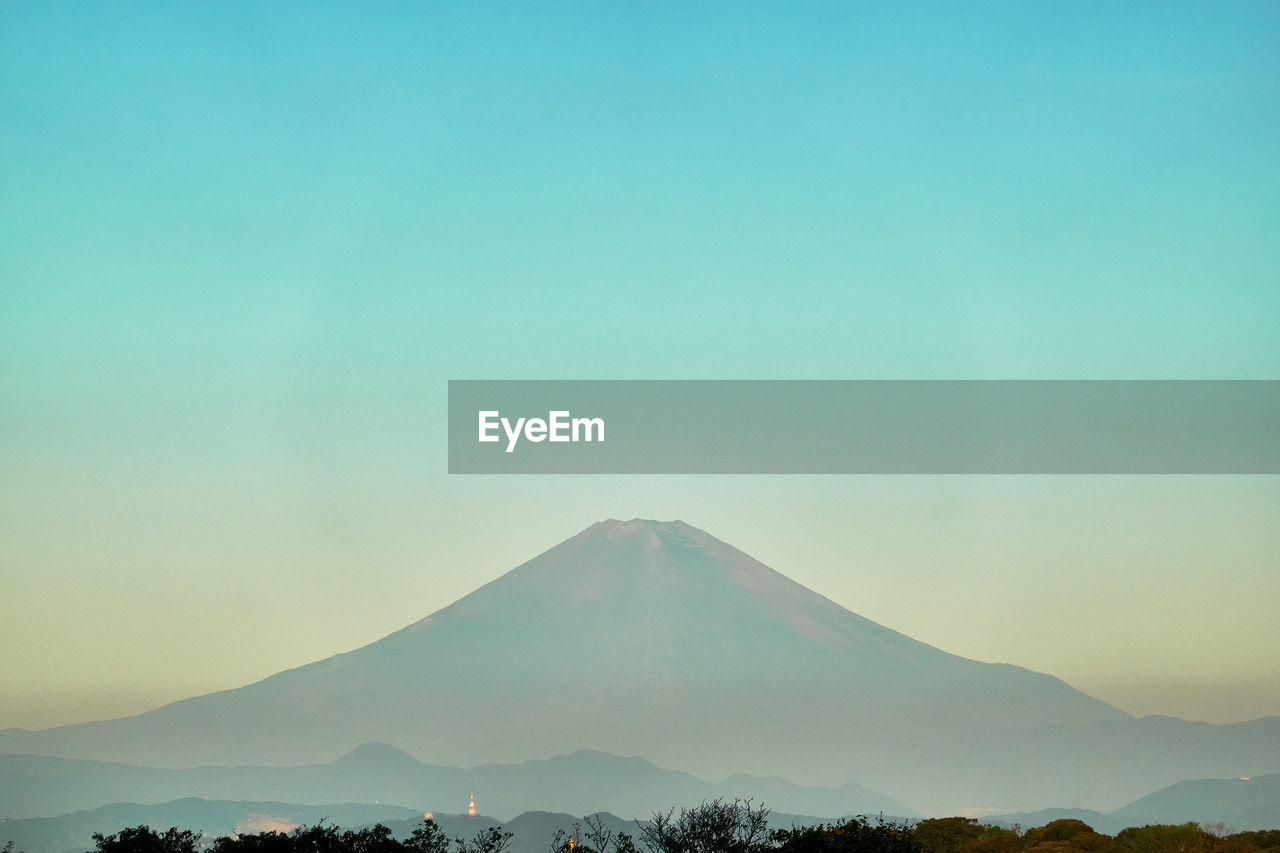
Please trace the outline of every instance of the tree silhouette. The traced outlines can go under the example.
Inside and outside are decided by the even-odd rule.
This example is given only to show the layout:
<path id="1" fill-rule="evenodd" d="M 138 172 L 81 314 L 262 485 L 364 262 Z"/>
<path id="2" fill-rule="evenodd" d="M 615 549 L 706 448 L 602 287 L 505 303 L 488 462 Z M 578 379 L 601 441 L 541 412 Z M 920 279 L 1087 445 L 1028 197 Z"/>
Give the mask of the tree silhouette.
<path id="1" fill-rule="evenodd" d="M 731 802 L 718 798 L 694 808 L 682 808 L 677 816 L 674 808 L 665 813 L 655 812 L 651 821 L 640 826 L 640 834 L 646 846 L 654 853 L 759 853 L 772 847 L 772 841 L 766 820 L 770 810 L 763 805 L 752 807 L 750 800 L 735 799 Z"/>
<path id="2" fill-rule="evenodd" d="M 583 818 L 583 823 L 575 822 L 569 830 L 561 829 L 557 831 L 550 844 L 550 853 L 631 853 L 638 853 L 631 836 L 626 833 L 616 832 L 608 825 L 600 814 L 596 813 Z"/>
<path id="3" fill-rule="evenodd" d="M 850 820 L 841 820 L 836 823 L 777 831 L 772 835 L 780 853 L 920 853 L 922 848 L 909 823 L 895 821 L 878 816 L 874 825 L 863 815 Z"/>
<path id="4" fill-rule="evenodd" d="M 183 830 L 173 827 L 160 833 L 143 824 L 136 827 L 122 829 L 117 833 L 106 835 L 97 832 L 92 835 L 97 853 L 195 853 L 201 834 L 190 830 Z"/>
<path id="5" fill-rule="evenodd" d="M 410 836 L 403 844 L 403 848 L 414 853 L 448 853 L 449 845 L 449 840 L 443 831 L 433 819 L 427 818 L 415 828 Z"/>
<path id="6" fill-rule="evenodd" d="M 502 830 L 501 827 L 490 827 L 480 831 L 469 841 L 460 836 L 455 839 L 455 845 L 457 853 L 504 853 L 508 848 L 513 834 Z"/>

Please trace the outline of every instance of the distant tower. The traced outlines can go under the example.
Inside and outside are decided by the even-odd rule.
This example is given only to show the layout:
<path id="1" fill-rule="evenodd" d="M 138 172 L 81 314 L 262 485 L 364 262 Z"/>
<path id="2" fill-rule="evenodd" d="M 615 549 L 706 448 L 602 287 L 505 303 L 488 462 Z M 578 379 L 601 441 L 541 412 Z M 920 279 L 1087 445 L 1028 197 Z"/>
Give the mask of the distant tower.
<path id="1" fill-rule="evenodd" d="M 471 794 L 470 797 L 468 811 L 468 815 L 472 817 L 476 816 L 476 809 L 474 797 L 474 794 Z"/>

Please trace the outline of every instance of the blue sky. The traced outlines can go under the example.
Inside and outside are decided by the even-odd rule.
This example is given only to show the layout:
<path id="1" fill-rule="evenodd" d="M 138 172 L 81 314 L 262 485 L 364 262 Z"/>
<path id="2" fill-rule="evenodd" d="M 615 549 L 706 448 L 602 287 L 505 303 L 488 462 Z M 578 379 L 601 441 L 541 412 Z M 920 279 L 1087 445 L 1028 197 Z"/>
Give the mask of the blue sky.
<path id="1" fill-rule="evenodd" d="M 246 681 L 379 638 L 605 516 L 683 517 L 857 611 L 957 653 L 1046 669 L 1129 710 L 1234 719 L 1280 712 L 1280 639 L 1264 604 L 1280 599 L 1275 563 L 1280 497 L 1275 478 L 450 478 L 444 474 L 444 398 L 449 378 L 1280 378 L 1280 12 L 1273 3 L 1005 3 L 946 4 L 726 3 L 601 10 L 585 4 L 165 4 L 6 3 L 0 15 L 0 478 L 0 613 L 11 634 L 0 677 L 18 689 L 0 703 L 0 723 L 36 727 L 126 711 Z M 1048 627 L 1043 600 L 1073 604 Z"/>

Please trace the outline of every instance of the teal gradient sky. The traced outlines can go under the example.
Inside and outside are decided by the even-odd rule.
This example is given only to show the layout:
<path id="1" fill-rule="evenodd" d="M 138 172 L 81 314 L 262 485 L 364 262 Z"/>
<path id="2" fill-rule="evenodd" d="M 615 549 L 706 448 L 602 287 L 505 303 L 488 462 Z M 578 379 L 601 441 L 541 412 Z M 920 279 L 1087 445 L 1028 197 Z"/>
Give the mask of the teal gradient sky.
<path id="1" fill-rule="evenodd" d="M 237 685 L 371 641 L 415 620 L 603 517 L 683 518 L 861 614 L 952 652 L 1046 670 L 1129 711 L 1228 721 L 1280 713 L 1280 477 L 766 477 L 452 478 L 445 474 L 445 382 L 452 378 L 1280 378 L 1280 7 L 1273 3 L 654 3 L 631 9 L 572 3 L 201 4 L 9 2 L 0 6 L 0 413 L 0 724 L 34 728 L 144 710 L 160 702 Z"/>

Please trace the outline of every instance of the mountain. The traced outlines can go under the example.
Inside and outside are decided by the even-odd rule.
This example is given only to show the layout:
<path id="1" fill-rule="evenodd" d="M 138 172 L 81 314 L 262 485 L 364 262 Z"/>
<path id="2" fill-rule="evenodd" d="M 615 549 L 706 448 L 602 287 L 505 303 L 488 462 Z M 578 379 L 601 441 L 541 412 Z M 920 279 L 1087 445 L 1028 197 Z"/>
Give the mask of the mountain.
<path id="1" fill-rule="evenodd" d="M 598 523 L 426 618 L 365 647 L 272 676 L 249 686 L 177 702 L 135 717 L 30 732 L 0 731 L 0 751 L 167 765 L 325 763 L 367 741 L 385 741 L 437 765 L 511 762 L 586 749 L 638 756 L 711 779 L 738 772 L 826 785 L 854 779 L 927 812 L 1038 808 L 1055 803 L 1109 809 L 1173 781 L 1194 777 L 1252 775 L 1280 768 L 1280 719 L 1204 729 L 1183 721 L 1137 720 L 1047 674 L 957 657 L 858 616 L 708 534 L 681 522 L 609 521 Z"/>
<path id="2" fill-rule="evenodd" d="M 503 817 L 539 808 L 583 814 L 604 810 L 630 817 L 643 817 L 672 806 L 690 806 L 719 797 L 752 797 L 774 808 L 837 817 L 850 812 L 912 814 L 903 804 L 852 784 L 830 788 L 805 788 L 783 780 L 736 776 L 714 784 L 682 772 L 662 769 L 642 759 L 585 751 L 512 765 L 486 765 L 469 769 L 428 765 L 389 745 L 371 742 L 329 764 L 291 767 L 207 767 L 167 769 L 29 755 L 0 756 L 0 819 L 41 817 L 118 802 L 159 803 L 179 796 L 231 801 L 268 800 L 308 804 L 347 802 L 397 803 L 418 810 L 441 812 L 465 807 L 472 792 L 486 812 Z"/>
<path id="3" fill-rule="evenodd" d="M 1195 821 L 1208 825 L 1222 823 L 1228 830 L 1243 831 L 1280 828 L 1280 773 L 1261 776 L 1233 779 L 1207 779 L 1183 781 L 1143 797 L 1115 812 L 1113 816 L 1129 825 L 1138 825 Z"/>
<path id="4" fill-rule="evenodd" d="M 1140 798 L 1109 814 L 1077 809 L 1052 809 L 1035 812 L 992 816 L 983 819 L 1006 824 L 1019 824 L 1024 827 L 1039 826 L 1056 819 L 1071 818 L 1082 820 L 1100 832 L 1113 835 L 1127 827 L 1154 825 L 1179 825 L 1190 822 L 1213 826 L 1220 823 L 1230 833 L 1280 828 L 1280 773 L 1265 776 L 1234 779 L 1206 779 L 1182 781 Z"/>

